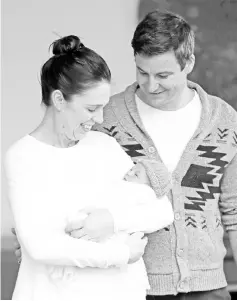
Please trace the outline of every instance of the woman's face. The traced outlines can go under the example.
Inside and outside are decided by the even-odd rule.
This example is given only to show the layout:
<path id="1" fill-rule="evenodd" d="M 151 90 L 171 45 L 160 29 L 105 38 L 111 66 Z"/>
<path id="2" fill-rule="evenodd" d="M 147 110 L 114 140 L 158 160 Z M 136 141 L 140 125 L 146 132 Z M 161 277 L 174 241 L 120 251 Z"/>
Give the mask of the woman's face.
<path id="1" fill-rule="evenodd" d="M 70 141 L 71 140 L 76 141 L 82 139 L 91 129 L 94 124 L 103 122 L 103 109 L 105 105 L 109 102 L 110 94 L 110 84 L 106 82 L 102 82 L 88 90 L 83 94 L 77 95 L 73 95 L 69 101 L 65 101 L 62 112 L 61 111 L 62 116 L 64 129 L 64 133 Z"/>

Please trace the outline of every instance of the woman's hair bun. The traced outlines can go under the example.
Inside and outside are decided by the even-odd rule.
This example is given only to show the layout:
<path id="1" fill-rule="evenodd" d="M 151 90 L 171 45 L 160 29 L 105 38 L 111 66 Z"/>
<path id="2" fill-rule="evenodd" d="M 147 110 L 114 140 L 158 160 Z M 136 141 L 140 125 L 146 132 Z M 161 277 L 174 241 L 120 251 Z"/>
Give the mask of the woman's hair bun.
<path id="1" fill-rule="evenodd" d="M 76 53 L 74 52 L 80 51 L 83 49 L 84 45 L 83 45 L 78 37 L 73 35 L 71 35 L 59 39 L 53 42 L 51 46 L 52 46 L 52 51 L 54 55 L 62 55 Z"/>

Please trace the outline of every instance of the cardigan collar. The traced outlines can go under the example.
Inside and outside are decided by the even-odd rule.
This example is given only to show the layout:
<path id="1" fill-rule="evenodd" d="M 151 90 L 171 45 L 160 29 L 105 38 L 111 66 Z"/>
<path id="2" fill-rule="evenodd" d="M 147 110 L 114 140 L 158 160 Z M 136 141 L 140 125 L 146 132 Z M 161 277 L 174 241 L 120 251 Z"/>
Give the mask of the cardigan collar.
<path id="1" fill-rule="evenodd" d="M 211 102 L 207 93 L 197 84 L 188 80 L 188 87 L 195 90 L 199 96 L 202 106 L 200 121 L 198 127 L 194 133 L 193 137 L 197 137 L 201 135 L 203 139 L 208 133 L 209 129 L 212 125 L 216 118 L 212 118 L 215 116 L 212 116 L 218 108 L 218 103 Z M 133 84 L 127 87 L 124 93 L 124 98 L 127 109 L 135 123 L 144 132 L 146 132 L 139 114 L 135 99 L 135 93 L 139 86 L 137 82 L 134 82 Z M 215 105 L 213 109 L 213 104 Z"/>

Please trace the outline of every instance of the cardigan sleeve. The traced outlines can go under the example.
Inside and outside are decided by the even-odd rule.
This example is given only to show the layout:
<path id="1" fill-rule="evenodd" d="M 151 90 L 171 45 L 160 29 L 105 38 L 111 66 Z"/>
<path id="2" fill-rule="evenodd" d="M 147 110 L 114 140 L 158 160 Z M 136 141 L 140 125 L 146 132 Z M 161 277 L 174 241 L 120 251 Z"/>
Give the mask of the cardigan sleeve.
<path id="1" fill-rule="evenodd" d="M 229 164 L 225 169 L 223 177 L 221 184 L 220 207 L 220 208 L 222 215 L 222 220 L 225 227 L 227 231 L 232 230 L 237 230 L 237 153 L 235 156 Z"/>
<path id="2" fill-rule="evenodd" d="M 44 174 L 42 174 L 43 168 L 34 160 L 30 160 L 26 155 L 20 156 L 15 151 L 8 151 L 6 158 L 6 171 L 9 189 L 9 197 L 16 228 L 17 236 L 22 247 L 33 259 L 46 264 L 69 266 L 106 268 L 110 266 L 120 266 L 128 263 L 129 255 L 129 249 L 125 244 L 112 242 L 105 245 L 88 241 L 75 239 L 67 235 L 64 230 L 66 221 L 63 218 L 63 208 L 59 205 L 55 207 L 55 201 L 60 197 L 53 192 L 49 193 L 47 188 L 43 180 Z"/>

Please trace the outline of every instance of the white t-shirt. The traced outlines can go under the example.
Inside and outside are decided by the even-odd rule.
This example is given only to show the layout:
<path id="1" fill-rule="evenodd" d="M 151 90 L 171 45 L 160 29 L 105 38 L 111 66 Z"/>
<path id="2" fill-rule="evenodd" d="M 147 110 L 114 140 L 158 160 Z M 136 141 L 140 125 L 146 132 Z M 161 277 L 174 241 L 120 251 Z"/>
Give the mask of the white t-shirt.
<path id="1" fill-rule="evenodd" d="M 173 172 L 176 167 L 185 148 L 197 128 L 200 121 L 201 111 L 201 101 L 195 90 L 195 94 L 192 100 L 184 107 L 175 111 L 165 111 L 154 108 L 145 103 L 136 95 L 135 99 L 140 117 L 147 132 L 150 136 L 154 143 L 162 160 L 170 172 Z"/>
<path id="2" fill-rule="evenodd" d="M 98 132 L 91 132 L 74 147 L 66 148 L 58 148 L 45 144 L 28 135 L 16 142 L 9 150 L 6 157 L 6 168 L 9 186 L 9 196 L 15 222 L 17 235 L 22 248 L 22 259 L 13 296 L 13 300 L 45 300 L 56 301 L 92 300 L 99 296 L 104 300 L 133 300 L 145 300 L 145 293 L 148 283 L 144 264 L 142 259 L 136 263 L 127 265 L 129 254 L 128 248 L 120 238 L 115 237 L 105 243 L 96 243 L 73 238 L 66 234 L 64 230 L 71 216 L 76 212 L 96 200 L 98 207 L 106 205 L 106 201 L 101 199 L 97 192 L 123 178 L 125 173 L 133 166 L 132 161 L 113 138 Z M 126 183 L 126 187 L 130 184 L 130 194 L 126 189 L 120 207 L 114 194 L 121 195 L 122 188 L 118 194 L 115 187 L 111 192 L 111 206 L 107 200 L 107 207 L 113 215 L 116 229 L 126 231 L 130 229 L 138 231 L 155 230 L 166 226 L 172 222 L 172 210 L 166 197 L 157 201 L 151 188 L 144 185 L 137 185 L 133 183 Z M 142 190 L 144 195 L 148 195 L 150 201 L 136 204 L 136 194 L 142 194 Z M 140 189 L 141 193 L 134 193 Z M 117 202 L 113 206 L 113 199 Z"/>

